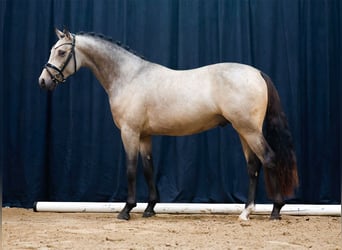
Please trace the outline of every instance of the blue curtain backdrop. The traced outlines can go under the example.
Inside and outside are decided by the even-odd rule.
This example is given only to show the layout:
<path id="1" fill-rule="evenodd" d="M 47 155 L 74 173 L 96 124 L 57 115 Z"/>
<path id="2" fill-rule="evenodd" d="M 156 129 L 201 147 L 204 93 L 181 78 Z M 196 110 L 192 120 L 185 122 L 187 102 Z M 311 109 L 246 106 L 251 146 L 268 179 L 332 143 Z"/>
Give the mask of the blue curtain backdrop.
<path id="1" fill-rule="evenodd" d="M 188 69 L 220 62 L 238 62 L 253 65 L 271 76 L 279 92 L 294 138 L 298 162 L 300 186 L 291 202 L 310 203 L 340 203 L 341 143 L 341 118 L 342 52 L 341 23 L 342 3 L 338 0 L 296 0 L 292 1 L 248 0 L 189 0 L 185 1 L 169 0 L 156 1 L 148 0 L 113 1 L 109 0 L 76 0 L 72 1 L 52 0 L 13 0 L 1 2 L 1 55 L 1 164 L 3 172 L 3 206 L 32 207 L 33 201 L 125 201 L 126 194 L 125 157 L 119 131 L 113 123 L 106 94 L 89 70 L 83 68 L 52 93 L 41 90 L 38 85 L 38 78 L 55 41 L 54 27 L 68 27 L 72 32 L 93 31 L 107 35 L 128 45 L 148 60 L 176 69 Z M 246 201 L 248 181 L 246 167 L 238 137 L 231 127 L 227 126 L 196 135 L 183 137 L 154 137 L 155 178 L 160 192 L 162 202 L 212 202 L 225 203 Z M 144 202 L 147 198 L 147 190 L 139 163 L 137 200 Z M 267 202 L 262 176 L 256 202 Z"/>

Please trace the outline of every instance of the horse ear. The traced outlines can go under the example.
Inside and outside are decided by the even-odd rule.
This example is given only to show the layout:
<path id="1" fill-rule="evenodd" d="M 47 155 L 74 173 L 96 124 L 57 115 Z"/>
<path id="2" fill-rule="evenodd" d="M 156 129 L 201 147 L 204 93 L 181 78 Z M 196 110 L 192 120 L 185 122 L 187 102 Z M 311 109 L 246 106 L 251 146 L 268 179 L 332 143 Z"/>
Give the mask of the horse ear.
<path id="1" fill-rule="evenodd" d="M 55 27 L 55 32 L 58 38 L 61 39 L 65 37 L 65 34 L 61 31 L 56 28 Z"/>
<path id="2" fill-rule="evenodd" d="M 63 32 L 65 36 L 69 39 L 71 39 L 71 33 L 65 28 L 64 28 Z"/>

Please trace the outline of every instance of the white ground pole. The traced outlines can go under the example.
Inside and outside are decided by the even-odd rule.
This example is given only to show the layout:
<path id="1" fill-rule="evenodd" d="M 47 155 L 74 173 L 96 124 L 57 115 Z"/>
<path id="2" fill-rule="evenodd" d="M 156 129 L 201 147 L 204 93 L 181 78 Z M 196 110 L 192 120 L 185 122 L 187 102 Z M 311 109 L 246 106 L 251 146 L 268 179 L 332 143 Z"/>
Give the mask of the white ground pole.
<path id="1" fill-rule="evenodd" d="M 76 212 L 113 213 L 120 212 L 125 205 L 125 203 L 117 202 L 48 202 L 40 201 L 34 203 L 34 212 Z M 245 204 L 225 204 L 203 203 L 157 203 L 155 210 L 156 213 L 196 214 L 204 213 L 209 214 L 240 214 L 244 208 Z M 281 209 L 281 214 L 286 215 L 304 215 L 321 216 L 325 215 L 330 216 L 341 216 L 341 205 L 331 205 L 287 204 Z M 253 214 L 270 214 L 273 206 L 272 204 L 256 204 Z M 137 203 L 137 207 L 133 208 L 132 212 L 143 212 L 147 206 L 147 203 Z"/>

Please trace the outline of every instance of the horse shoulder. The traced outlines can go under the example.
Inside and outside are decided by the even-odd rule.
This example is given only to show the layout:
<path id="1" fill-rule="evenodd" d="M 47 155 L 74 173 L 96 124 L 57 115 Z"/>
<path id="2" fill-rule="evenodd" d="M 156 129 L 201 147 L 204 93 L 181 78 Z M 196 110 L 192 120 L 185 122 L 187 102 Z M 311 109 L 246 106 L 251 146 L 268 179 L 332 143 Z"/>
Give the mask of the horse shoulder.
<path id="1" fill-rule="evenodd" d="M 114 122 L 115 122 L 116 126 L 120 129 L 124 126 L 129 126 L 133 129 L 139 130 L 142 125 L 145 121 L 146 113 L 146 107 L 144 93 L 136 89 L 132 86 L 127 85 L 121 89 L 118 93 L 109 96 L 110 107 Z"/>

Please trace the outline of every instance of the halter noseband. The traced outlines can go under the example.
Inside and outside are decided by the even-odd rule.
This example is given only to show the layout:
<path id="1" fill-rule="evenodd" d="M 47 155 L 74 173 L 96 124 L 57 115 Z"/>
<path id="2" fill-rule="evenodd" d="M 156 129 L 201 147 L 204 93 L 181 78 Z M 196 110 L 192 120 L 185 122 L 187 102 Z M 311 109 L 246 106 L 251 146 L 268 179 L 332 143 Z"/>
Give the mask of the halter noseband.
<path id="1" fill-rule="evenodd" d="M 49 63 L 46 63 L 44 66 L 45 70 L 46 69 L 50 76 L 52 80 L 55 84 L 62 83 L 64 83 L 66 80 L 63 74 L 63 72 L 66 67 L 70 61 L 72 56 L 74 59 L 74 73 L 76 72 L 77 68 L 75 52 L 75 35 L 72 35 L 73 39 L 71 43 L 66 43 L 62 44 L 55 48 L 57 48 L 66 45 L 71 45 L 71 51 L 70 51 L 66 60 L 60 69 L 54 65 Z M 50 68 L 58 72 L 57 74 L 52 74 L 52 72 L 48 69 Z"/>

